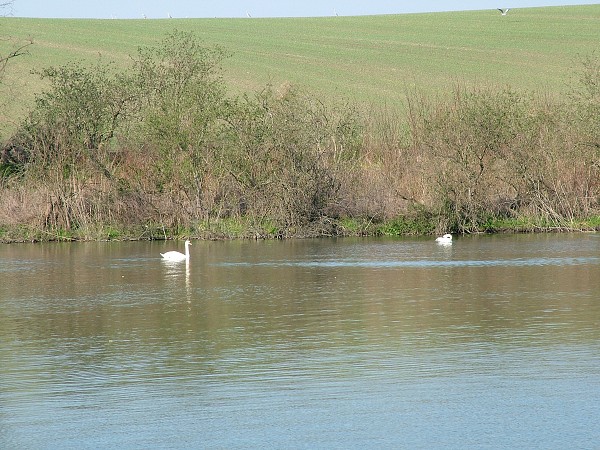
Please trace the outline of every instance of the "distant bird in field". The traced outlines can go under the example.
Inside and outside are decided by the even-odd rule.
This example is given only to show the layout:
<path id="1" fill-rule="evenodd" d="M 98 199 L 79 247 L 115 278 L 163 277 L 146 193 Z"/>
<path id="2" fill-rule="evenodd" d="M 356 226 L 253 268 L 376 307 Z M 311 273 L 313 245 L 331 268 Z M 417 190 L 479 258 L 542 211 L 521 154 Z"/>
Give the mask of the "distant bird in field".
<path id="1" fill-rule="evenodd" d="M 510 9 L 511 8 L 502 9 L 498 8 L 498 11 L 500 11 L 502 16 L 506 16 L 508 12 Z"/>
<path id="2" fill-rule="evenodd" d="M 246 13 L 248 18 L 251 18 L 252 17 L 250 13 L 248 12 Z"/>
<path id="3" fill-rule="evenodd" d="M 170 13 L 168 13 L 168 18 L 171 19 L 172 19 L 172 17 Z"/>

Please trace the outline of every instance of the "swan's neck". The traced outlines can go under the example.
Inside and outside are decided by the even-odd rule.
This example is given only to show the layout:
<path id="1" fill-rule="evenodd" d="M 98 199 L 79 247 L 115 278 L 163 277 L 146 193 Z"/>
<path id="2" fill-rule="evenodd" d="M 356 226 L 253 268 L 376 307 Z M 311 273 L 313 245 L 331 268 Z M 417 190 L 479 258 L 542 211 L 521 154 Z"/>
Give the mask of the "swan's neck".
<path id="1" fill-rule="evenodd" d="M 185 244 L 185 253 L 186 259 L 190 260 L 189 259 L 189 255 L 190 257 L 189 250 L 189 244 L 187 241 Z"/>

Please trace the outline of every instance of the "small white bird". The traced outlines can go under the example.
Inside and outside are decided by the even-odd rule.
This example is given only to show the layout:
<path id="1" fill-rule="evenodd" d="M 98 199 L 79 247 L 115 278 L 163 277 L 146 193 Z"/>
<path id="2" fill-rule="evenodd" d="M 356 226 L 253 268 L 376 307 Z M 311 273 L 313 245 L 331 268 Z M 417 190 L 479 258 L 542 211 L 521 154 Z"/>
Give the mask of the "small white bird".
<path id="1" fill-rule="evenodd" d="M 443 244 L 445 245 L 452 244 L 452 235 L 450 234 L 444 234 L 443 236 L 439 237 L 436 238 L 436 242 L 439 244 Z"/>
<path id="2" fill-rule="evenodd" d="M 185 244 L 185 254 L 177 251 L 171 251 L 164 253 L 160 253 L 164 260 L 177 262 L 180 261 L 185 261 L 189 260 L 190 256 L 189 251 L 189 246 L 192 245 L 190 241 L 186 239 Z"/>
<path id="3" fill-rule="evenodd" d="M 498 8 L 498 11 L 500 11 L 502 16 L 506 16 L 508 12 L 510 9 L 511 8 L 502 9 Z"/>

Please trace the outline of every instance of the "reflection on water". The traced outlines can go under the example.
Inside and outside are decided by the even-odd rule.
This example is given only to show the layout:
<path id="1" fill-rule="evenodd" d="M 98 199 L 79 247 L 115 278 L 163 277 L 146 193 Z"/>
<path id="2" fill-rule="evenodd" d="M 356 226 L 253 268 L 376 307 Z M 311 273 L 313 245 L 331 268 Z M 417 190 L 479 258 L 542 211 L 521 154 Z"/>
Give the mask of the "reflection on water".
<path id="1" fill-rule="evenodd" d="M 139 448 L 172 447 L 217 448 L 478 447 L 593 448 L 599 440 L 600 390 L 600 236 L 596 234 L 467 237 L 456 239 L 452 246 L 438 246 L 428 239 L 329 239 L 274 242 L 199 242 L 192 247 L 190 262 L 173 264 L 159 259 L 166 243 L 92 243 L 0 246 L 0 448 Z"/>

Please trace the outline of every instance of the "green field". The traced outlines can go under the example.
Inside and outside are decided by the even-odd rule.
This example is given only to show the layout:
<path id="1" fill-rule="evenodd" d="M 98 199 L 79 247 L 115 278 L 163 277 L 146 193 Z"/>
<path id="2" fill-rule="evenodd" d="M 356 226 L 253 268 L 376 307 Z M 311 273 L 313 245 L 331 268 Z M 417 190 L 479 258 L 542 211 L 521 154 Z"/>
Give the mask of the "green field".
<path id="1" fill-rule="evenodd" d="M 401 107 L 407 91 L 417 89 L 431 94 L 447 92 L 455 84 L 510 86 L 515 89 L 540 90 L 561 94 L 565 92 L 580 58 L 600 48 L 600 9 L 600 5 L 514 9 L 505 17 L 493 9 L 480 11 L 350 17 L 256 19 L 83 20 L 0 18 L 0 36 L 12 39 L 0 41 L 0 55 L 5 55 L 14 44 L 32 38 L 29 54 L 12 60 L 8 67 L 0 91 L 0 130 L 2 134 L 13 127 L 31 105 L 35 94 L 43 88 L 40 79 L 30 71 L 75 60 L 95 62 L 99 59 L 127 65 L 139 46 L 155 45 L 170 30 L 193 31 L 208 44 L 221 44 L 232 56 L 225 61 L 224 76 L 234 91 L 253 91 L 271 83 L 276 86 L 287 82 L 308 87 L 328 97 L 346 98 L 360 103 Z"/>

